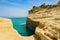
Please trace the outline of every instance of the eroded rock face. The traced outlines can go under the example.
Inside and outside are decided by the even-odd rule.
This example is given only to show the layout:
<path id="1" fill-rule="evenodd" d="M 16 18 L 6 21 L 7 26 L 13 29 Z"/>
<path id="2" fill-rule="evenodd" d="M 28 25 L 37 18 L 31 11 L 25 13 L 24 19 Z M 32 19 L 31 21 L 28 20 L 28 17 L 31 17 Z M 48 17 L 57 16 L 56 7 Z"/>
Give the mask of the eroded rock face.
<path id="1" fill-rule="evenodd" d="M 38 27 L 39 23 L 39 22 L 34 21 L 28 18 L 27 17 L 27 22 L 26 27 L 28 27 L 30 29 L 35 31 L 37 25 Z M 33 27 L 33 28 L 32 29 L 32 27 Z"/>
<path id="2" fill-rule="evenodd" d="M 36 24 L 33 24 L 33 22 L 31 22 L 31 21 L 37 22 L 38 24 L 37 26 L 35 26 L 36 27 L 35 33 L 37 35 L 37 37 L 39 37 L 40 38 L 40 40 L 60 40 L 60 7 L 51 8 L 51 9 L 43 9 L 33 14 L 33 13 L 28 15 L 28 17 L 31 21 L 27 21 L 27 22 L 31 22 L 31 23 L 30 23 L 31 25 L 36 25 Z M 28 25 L 29 28 L 33 29 L 34 28 L 33 26 L 32 27 Z M 27 19 L 28 20 L 28 19 Z M 39 22 L 39 23 L 38 22 Z"/>

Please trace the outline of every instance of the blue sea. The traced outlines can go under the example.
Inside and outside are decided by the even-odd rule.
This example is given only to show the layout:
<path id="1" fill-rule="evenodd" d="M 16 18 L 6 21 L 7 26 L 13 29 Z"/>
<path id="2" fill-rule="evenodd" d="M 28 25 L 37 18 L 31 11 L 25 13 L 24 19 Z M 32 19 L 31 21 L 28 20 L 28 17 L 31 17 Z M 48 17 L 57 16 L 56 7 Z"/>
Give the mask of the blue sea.
<path id="1" fill-rule="evenodd" d="M 13 25 L 13 27 L 20 35 L 25 36 L 29 36 L 35 34 L 33 33 L 35 32 L 30 29 L 25 26 L 27 25 L 20 25 L 22 24 L 26 24 L 26 18 L 11 18 Z"/>

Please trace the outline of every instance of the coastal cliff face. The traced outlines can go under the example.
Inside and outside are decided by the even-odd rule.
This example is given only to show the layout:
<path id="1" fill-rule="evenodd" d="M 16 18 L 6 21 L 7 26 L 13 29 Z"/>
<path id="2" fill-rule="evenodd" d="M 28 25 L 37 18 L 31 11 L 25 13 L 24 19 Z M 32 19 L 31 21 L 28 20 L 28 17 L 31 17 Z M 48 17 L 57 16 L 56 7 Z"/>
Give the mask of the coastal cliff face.
<path id="1" fill-rule="evenodd" d="M 45 8 L 35 7 L 37 8 L 33 7 L 36 8 L 31 10 L 33 11 L 29 11 L 29 16 L 28 14 L 26 25 L 29 29 L 34 30 L 35 34 L 36 36 L 37 34 L 36 38 L 40 38 L 36 40 L 60 40 L 60 5 L 58 6 L 57 4 L 55 7 L 49 8 Z"/>

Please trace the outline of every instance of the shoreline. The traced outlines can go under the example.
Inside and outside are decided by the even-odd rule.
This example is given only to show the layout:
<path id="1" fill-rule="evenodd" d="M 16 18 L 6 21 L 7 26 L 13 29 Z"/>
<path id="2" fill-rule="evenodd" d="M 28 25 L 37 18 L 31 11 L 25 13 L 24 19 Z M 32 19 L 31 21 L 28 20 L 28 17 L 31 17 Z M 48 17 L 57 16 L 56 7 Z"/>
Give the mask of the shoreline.
<path id="1" fill-rule="evenodd" d="M 1 36 L 0 36 L 2 40 L 16 40 L 14 39 L 19 40 L 26 40 L 30 39 L 30 40 L 34 40 L 33 34 L 32 36 L 22 36 L 19 34 L 17 32 L 13 27 L 13 25 L 11 19 L 5 18 L 0 18 L 0 26 L 1 30 L 0 28 L 1 35 L 0 33 Z M 7 37 L 8 37 L 8 38 L 7 39 Z M 31 38 L 32 38 L 33 39 L 31 39 Z"/>

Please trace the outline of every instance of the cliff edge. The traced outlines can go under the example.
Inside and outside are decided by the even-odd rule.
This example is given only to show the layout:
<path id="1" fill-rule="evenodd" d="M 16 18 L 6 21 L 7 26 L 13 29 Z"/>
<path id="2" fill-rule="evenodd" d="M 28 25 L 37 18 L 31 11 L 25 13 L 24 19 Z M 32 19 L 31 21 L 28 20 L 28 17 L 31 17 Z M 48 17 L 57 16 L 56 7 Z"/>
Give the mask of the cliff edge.
<path id="1" fill-rule="evenodd" d="M 32 9 L 32 10 L 29 11 L 29 16 L 28 14 L 26 25 L 29 29 L 34 30 L 35 34 L 36 36 L 37 34 L 36 38 L 40 38 L 36 40 L 60 40 L 60 2 L 56 5 L 45 5 L 45 4 L 39 7 L 35 7 L 35 5 Z"/>

